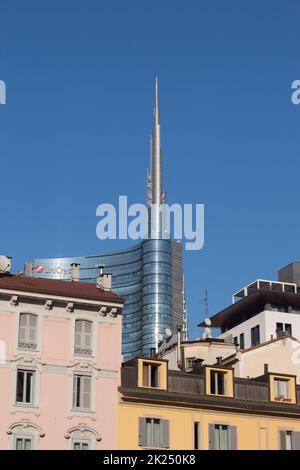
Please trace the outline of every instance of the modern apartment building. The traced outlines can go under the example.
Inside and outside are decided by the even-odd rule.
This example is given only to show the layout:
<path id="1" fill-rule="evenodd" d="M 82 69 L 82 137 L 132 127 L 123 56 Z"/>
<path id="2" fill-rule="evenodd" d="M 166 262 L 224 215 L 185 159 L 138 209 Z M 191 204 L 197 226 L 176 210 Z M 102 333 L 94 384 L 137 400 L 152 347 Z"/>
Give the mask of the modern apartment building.
<path id="1" fill-rule="evenodd" d="M 0 274 L 0 379 L 1 389 L 0 412 L 0 448 L 26 450 L 34 449 L 61 450 L 115 449 L 117 445 L 117 416 L 118 388 L 120 384 L 121 348 L 121 314 L 123 302 L 120 298 L 109 290 L 104 290 L 97 285 L 77 282 L 75 276 L 73 281 L 51 280 L 5 274 Z"/>
<path id="2" fill-rule="evenodd" d="M 130 248 L 109 253 L 103 253 L 92 256 L 86 256 L 46 259 L 36 259 L 31 263 L 27 263 L 25 272 L 36 277 L 55 279 L 70 279 L 71 264 L 76 263 L 80 265 L 80 281 L 94 282 L 99 272 L 99 266 L 103 266 L 106 272 L 112 273 L 112 280 L 113 290 L 124 299 L 122 343 L 122 348 L 125 361 L 138 355 L 147 355 L 154 346 L 157 350 L 169 331 L 176 337 L 178 327 L 181 327 L 182 339 L 187 339 L 187 311 L 185 299 L 183 277 L 182 243 L 178 241 L 167 239 L 162 239 L 162 220 L 155 218 L 151 227 L 149 216 L 149 238 Z M 158 81 L 156 81 L 154 122 L 151 140 L 151 170 L 147 177 L 147 203 L 149 211 L 153 205 L 166 202 L 166 194 L 162 189 L 162 156 L 160 138 L 160 116 L 158 94 Z"/>
<path id="3" fill-rule="evenodd" d="M 218 338 L 223 339 L 227 342 L 233 342 L 242 349 L 246 349 L 268 341 L 274 338 L 284 335 L 291 335 L 300 340 L 300 295 L 298 292 L 296 283 L 273 281 L 259 279 L 254 282 L 244 287 L 233 295 L 233 303 L 210 318 L 212 327 L 220 328 L 221 332 Z M 198 326 L 205 326 L 203 322 Z"/>
<path id="4" fill-rule="evenodd" d="M 154 449 L 187 450 L 191 449 L 212 450 L 285 450 L 300 449 L 300 388 L 294 375 L 277 373 L 276 369 L 270 370 L 266 364 L 261 375 L 251 379 L 235 377 L 233 367 L 225 366 L 220 358 L 216 364 L 208 365 L 194 364 L 194 369 L 190 372 L 168 370 L 168 361 L 152 357 L 140 357 L 123 364 L 120 393 L 118 440 L 118 449 Z"/>

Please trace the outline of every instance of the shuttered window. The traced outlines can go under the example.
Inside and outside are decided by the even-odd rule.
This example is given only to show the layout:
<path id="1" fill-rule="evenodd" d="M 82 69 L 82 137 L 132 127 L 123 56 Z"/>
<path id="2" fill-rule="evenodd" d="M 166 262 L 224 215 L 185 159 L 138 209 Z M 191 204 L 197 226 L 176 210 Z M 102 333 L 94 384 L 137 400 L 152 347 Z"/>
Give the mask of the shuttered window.
<path id="1" fill-rule="evenodd" d="M 169 448 L 169 420 L 154 418 L 139 418 L 139 445 L 144 447 L 165 448 Z"/>
<path id="2" fill-rule="evenodd" d="M 19 328 L 18 347 L 21 349 L 35 350 L 37 347 L 37 316 L 32 314 L 25 313 L 21 313 L 19 319 Z"/>
<path id="3" fill-rule="evenodd" d="M 73 408 L 78 409 L 86 410 L 90 410 L 91 406 L 91 377 L 82 375 L 74 375 L 73 380 Z"/>
<path id="4" fill-rule="evenodd" d="M 296 432 L 289 430 L 281 430 L 280 433 L 280 449 L 283 450 L 300 450 L 300 432 Z"/>
<path id="5" fill-rule="evenodd" d="M 219 424 L 209 424 L 209 450 L 237 450 L 237 430 L 236 426 L 231 426 Z"/>
<path id="6" fill-rule="evenodd" d="M 92 355 L 92 322 L 87 320 L 76 320 L 75 325 L 75 354 L 86 355 Z"/>

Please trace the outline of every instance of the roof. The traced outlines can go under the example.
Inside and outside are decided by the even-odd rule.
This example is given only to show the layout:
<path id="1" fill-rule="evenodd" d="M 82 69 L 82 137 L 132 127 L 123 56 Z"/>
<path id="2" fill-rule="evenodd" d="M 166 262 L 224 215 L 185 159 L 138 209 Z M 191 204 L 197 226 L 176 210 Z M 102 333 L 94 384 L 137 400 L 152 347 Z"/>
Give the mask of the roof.
<path id="1" fill-rule="evenodd" d="M 242 320 L 242 316 L 244 315 L 248 318 L 264 310 L 265 305 L 269 303 L 287 307 L 292 306 L 300 308 L 300 295 L 292 293 L 260 290 L 250 295 L 222 310 L 210 318 L 213 327 L 220 327 L 225 326 L 230 322 L 240 319 Z M 197 326 L 205 326 L 204 321 Z"/>
<path id="2" fill-rule="evenodd" d="M 63 280 L 56 280 L 41 278 L 36 278 L 24 276 L 18 276 L 6 274 L 0 276 L 0 290 L 8 290 L 32 293 L 41 294 L 52 296 L 61 296 L 89 300 L 110 302 L 122 304 L 125 302 L 112 291 L 107 291 L 97 288 L 96 283 L 86 283 Z"/>
<path id="3" fill-rule="evenodd" d="M 298 343 L 300 343 L 298 339 L 291 335 L 284 335 L 269 340 L 246 349 L 239 349 L 239 351 L 229 356 L 223 358 L 223 363 L 227 365 L 239 362 L 238 355 L 239 354 L 244 354 L 250 352 L 254 350 L 257 350 L 265 347 L 276 342 L 283 341 L 287 339 L 289 339 Z"/>

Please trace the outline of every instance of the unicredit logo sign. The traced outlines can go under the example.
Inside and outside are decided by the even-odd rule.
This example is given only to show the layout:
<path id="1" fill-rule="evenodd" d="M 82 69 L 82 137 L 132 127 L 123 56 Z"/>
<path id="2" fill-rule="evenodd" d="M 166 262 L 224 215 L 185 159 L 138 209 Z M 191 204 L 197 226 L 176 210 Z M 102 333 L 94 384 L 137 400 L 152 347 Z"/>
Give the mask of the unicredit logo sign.
<path id="1" fill-rule="evenodd" d="M 70 275 L 71 269 L 60 266 L 51 266 L 36 265 L 33 269 L 37 274 L 41 274 L 42 273 L 47 275 L 60 276 Z"/>

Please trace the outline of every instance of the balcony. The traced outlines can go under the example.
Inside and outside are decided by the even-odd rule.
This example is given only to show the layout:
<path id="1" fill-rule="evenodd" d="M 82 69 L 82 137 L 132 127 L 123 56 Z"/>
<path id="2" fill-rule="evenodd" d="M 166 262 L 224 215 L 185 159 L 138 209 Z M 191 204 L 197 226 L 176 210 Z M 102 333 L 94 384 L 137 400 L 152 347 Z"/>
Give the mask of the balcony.
<path id="1" fill-rule="evenodd" d="M 18 349 L 26 350 L 29 351 L 33 351 L 37 350 L 37 344 L 35 342 L 27 341 L 19 341 L 18 344 Z"/>
<path id="2" fill-rule="evenodd" d="M 88 356 L 92 356 L 92 349 L 88 348 L 75 348 L 75 352 L 74 350 L 75 355 Z"/>

